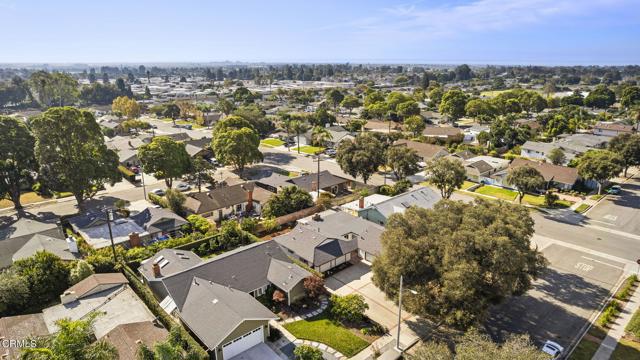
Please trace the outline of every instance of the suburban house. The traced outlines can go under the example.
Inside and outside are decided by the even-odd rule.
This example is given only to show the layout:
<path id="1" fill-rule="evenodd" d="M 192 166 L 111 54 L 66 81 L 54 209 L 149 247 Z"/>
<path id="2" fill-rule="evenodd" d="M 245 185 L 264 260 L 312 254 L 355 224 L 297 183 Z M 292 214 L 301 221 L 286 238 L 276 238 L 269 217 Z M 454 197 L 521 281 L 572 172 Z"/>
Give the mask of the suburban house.
<path id="1" fill-rule="evenodd" d="M 620 123 L 602 122 L 598 122 L 593 129 L 593 135 L 609 136 L 613 137 L 624 133 L 628 133 L 630 134 L 636 132 L 636 127 L 632 125 L 628 125 Z"/>
<path id="2" fill-rule="evenodd" d="M 566 158 L 566 164 L 574 158 L 592 149 L 601 149 L 605 148 L 611 138 L 607 136 L 601 136 L 589 134 L 572 134 L 570 135 L 560 136 L 558 140 L 549 143 L 530 141 L 525 142 L 521 148 L 521 156 L 527 158 L 549 161 L 548 155 L 555 149 L 562 150 Z"/>
<path id="3" fill-rule="evenodd" d="M 423 187 L 395 196 L 389 199 L 358 210 L 358 217 L 359 217 L 384 226 L 390 216 L 396 213 L 404 213 L 408 207 L 414 206 L 424 208 L 432 208 L 436 203 L 442 199 L 441 195 L 436 191 L 428 187 Z"/>
<path id="4" fill-rule="evenodd" d="M 465 161 L 472 158 L 477 156 L 477 155 L 468 150 L 464 150 L 455 153 L 448 156 L 448 158 L 457 160 L 461 161 Z"/>
<path id="5" fill-rule="evenodd" d="M 149 287 L 159 300 L 164 299 L 167 295 L 162 279 L 168 276 L 178 273 L 201 263 L 202 259 L 194 253 L 186 250 L 166 249 L 162 249 L 152 257 L 141 262 L 141 264 L 138 270 L 141 273 L 143 280 Z"/>
<path id="6" fill-rule="evenodd" d="M 365 197 L 361 197 L 358 199 L 348 203 L 339 206 L 341 210 L 354 216 L 358 216 L 358 211 L 363 208 L 371 206 L 387 200 L 392 197 L 380 194 L 373 194 Z"/>
<path id="7" fill-rule="evenodd" d="M 68 289 L 60 296 L 61 304 L 46 308 L 42 312 L 43 318 L 49 333 L 55 333 L 58 329 L 56 321 L 63 318 L 68 318 L 72 320 L 77 320 L 85 318 L 93 312 L 98 311 L 103 315 L 97 317 L 94 323 L 93 328 L 96 338 L 100 339 L 119 325 L 124 324 L 150 321 L 154 321 L 155 317 L 129 286 L 126 278 L 120 273 L 106 273 L 91 275 Z"/>
<path id="8" fill-rule="evenodd" d="M 138 347 L 143 344 L 152 349 L 155 344 L 166 340 L 169 334 L 167 330 L 156 321 L 144 321 L 140 322 L 121 324 L 117 326 L 105 335 L 101 339 L 114 346 L 118 352 L 118 360 L 138 360 L 137 355 Z"/>
<path id="9" fill-rule="evenodd" d="M 476 156 L 465 161 L 463 163 L 468 179 L 477 182 L 492 183 L 491 175 L 505 169 L 509 166 L 509 160 L 488 156 Z"/>
<path id="10" fill-rule="evenodd" d="M 459 128 L 448 126 L 427 126 L 423 132 L 423 136 L 428 137 L 446 139 L 454 138 L 458 137 L 463 138 L 463 132 Z"/>
<path id="11" fill-rule="evenodd" d="M 254 182 L 246 182 L 229 186 L 219 187 L 209 191 L 197 193 L 195 192 L 188 195 L 184 206 L 187 212 L 193 214 L 198 214 L 207 218 L 212 218 L 219 222 L 232 215 L 238 215 L 246 213 L 253 213 L 260 214 L 262 207 L 273 194 L 268 191 L 256 186 Z"/>
<path id="12" fill-rule="evenodd" d="M 106 146 L 110 149 L 115 151 L 118 155 L 120 164 L 128 168 L 135 166 L 139 166 L 140 162 L 137 156 L 137 149 L 141 146 L 145 144 L 143 140 L 139 138 L 135 137 L 129 137 L 117 136 L 107 141 L 106 142 Z"/>
<path id="13" fill-rule="evenodd" d="M 285 294 L 289 304 L 305 296 L 303 284 L 305 278 L 311 275 L 308 271 L 293 263 L 280 246 L 274 241 L 264 241 L 241 247 L 162 278 L 167 296 L 160 304 L 166 311 L 179 319 L 202 342 L 209 353 L 219 360 L 228 359 L 264 342 L 270 331 L 269 321 L 278 318 L 255 298 L 268 293 L 269 289 L 278 289 Z M 178 261 L 185 260 L 178 257 Z"/>
<path id="14" fill-rule="evenodd" d="M 505 180 L 509 170 L 524 166 L 529 166 L 539 171 L 547 183 L 545 188 L 556 188 L 564 190 L 570 190 L 580 179 L 576 168 L 572 168 L 553 164 L 545 162 L 538 162 L 520 158 L 516 158 L 511 163 L 508 169 L 492 176 L 497 182 L 496 184 L 507 187 L 511 187 Z"/>
<path id="15" fill-rule="evenodd" d="M 330 210 L 325 212 L 300 220 L 293 230 L 274 239 L 279 244 L 293 257 L 320 272 L 325 272 L 335 268 L 345 263 L 354 262 L 361 259 L 371 262 L 381 251 L 380 237 L 384 228 L 376 224 L 340 211 L 336 212 Z"/>
<path id="16" fill-rule="evenodd" d="M 188 222 L 178 215 L 167 209 L 153 207 L 149 207 L 144 210 L 128 217 L 124 217 L 114 212 L 114 220 L 108 225 L 106 214 L 99 212 L 91 212 L 70 218 L 67 221 L 73 231 L 83 237 L 87 243 L 95 249 L 111 246 L 109 227 L 115 244 L 130 247 L 142 246 L 149 243 L 165 240 L 173 236 L 181 236 L 181 227 Z"/>
<path id="17" fill-rule="evenodd" d="M 346 139 L 354 140 L 354 135 L 343 127 L 338 125 L 333 126 L 327 126 L 326 129 L 329 133 L 331 135 L 331 139 L 327 141 L 328 142 L 324 145 L 330 148 L 334 148 L 338 146 L 340 142 Z M 304 138 L 307 144 L 311 144 L 313 139 L 312 138 L 312 131 L 310 130 L 304 134 Z"/>
<path id="18" fill-rule="evenodd" d="M 318 181 L 318 173 L 308 173 L 294 178 L 290 178 L 288 182 L 310 193 L 317 191 L 318 187 L 322 191 L 329 192 L 335 195 L 337 195 L 349 193 L 349 189 L 356 184 L 348 179 L 331 174 L 329 171 L 325 170 L 319 173 L 319 184 Z"/>
<path id="19" fill-rule="evenodd" d="M 449 155 L 449 153 L 445 147 L 437 145 L 424 143 L 421 142 L 403 139 L 399 139 L 392 146 L 403 146 L 407 148 L 415 150 L 419 157 L 421 158 L 421 162 L 425 163 L 428 161 L 432 160 Z"/>
<path id="20" fill-rule="evenodd" d="M 34 256 L 37 252 L 44 251 L 51 253 L 57 256 L 62 260 L 67 261 L 73 261 L 79 259 L 81 256 L 78 250 L 75 240 L 72 238 L 61 239 L 57 230 L 50 235 L 47 235 L 39 233 L 32 235 L 26 243 L 12 255 L 13 262 L 21 259 L 25 259 Z"/>
<path id="21" fill-rule="evenodd" d="M 211 143 L 212 139 L 208 137 L 203 137 L 199 139 L 191 139 L 184 141 L 186 150 L 191 158 L 197 157 L 210 158 L 213 154 L 211 150 Z"/>
<path id="22" fill-rule="evenodd" d="M 19 341 L 26 341 L 35 338 L 50 335 L 41 312 L 34 314 L 21 315 L 4 317 L 0 318 L 0 339 L 9 339 Z M 15 346 L 2 346 L 0 349 L 0 359 L 5 360 L 16 360 L 20 359 L 22 348 Z"/>
<path id="23" fill-rule="evenodd" d="M 0 227 L 0 269 L 12 266 L 14 254 L 18 251 L 34 237 L 38 235 L 51 238 L 55 238 L 64 242 L 65 236 L 64 231 L 59 228 L 54 221 L 38 221 L 22 217 L 14 220 L 8 216 L 8 222 Z"/>
<path id="24" fill-rule="evenodd" d="M 490 132 L 490 128 L 486 125 L 475 124 L 472 126 L 468 127 L 463 130 L 464 136 L 464 142 L 469 143 L 478 144 L 478 142 L 477 138 L 479 134 L 483 132 L 488 133 Z"/>

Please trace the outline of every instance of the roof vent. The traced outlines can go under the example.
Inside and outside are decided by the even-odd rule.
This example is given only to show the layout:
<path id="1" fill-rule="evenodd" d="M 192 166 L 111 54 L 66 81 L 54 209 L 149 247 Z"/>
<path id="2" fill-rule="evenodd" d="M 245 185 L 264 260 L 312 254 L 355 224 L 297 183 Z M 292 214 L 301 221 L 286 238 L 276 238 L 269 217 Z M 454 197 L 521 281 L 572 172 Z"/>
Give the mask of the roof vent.
<path id="1" fill-rule="evenodd" d="M 216 298 L 212 300 L 213 305 L 214 304 L 217 304 L 218 303 L 218 299 Z"/>

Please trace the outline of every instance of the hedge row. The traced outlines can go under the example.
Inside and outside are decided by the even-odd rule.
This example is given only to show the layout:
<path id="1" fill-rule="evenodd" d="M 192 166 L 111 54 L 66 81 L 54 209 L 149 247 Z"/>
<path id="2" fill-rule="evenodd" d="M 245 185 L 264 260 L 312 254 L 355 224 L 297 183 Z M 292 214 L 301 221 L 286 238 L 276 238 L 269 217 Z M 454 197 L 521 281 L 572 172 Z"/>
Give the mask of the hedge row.
<path id="1" fill-rule="evenodd" d="M 638 279 L 636 275 L 635 274 L 628 277 L 623 284 L 619 289 L 614 296 L 615 299 L 622 301 L 626 301 L 630 297 L 633 292 L 634 286 Z"/>
<path id="2" fill-rule="evenodd" d="M 607 305 L 602 313 L 598 319 L 598 324 L 603 327 L 606 327 L 612 322 L 616 319 L 622 308 L 621 304 L 615 300 L 611 300 Z"/>
<path id="3" fill-rule="evenodd" d="M 178 327 L 181 337 L 188 346 L 184 350 L 188 352 L 194 350 L 198 355 L 198 359 L 209 359 L 209 355 L 195 339 L 179 324 L 173 320 L 173 318 L 162 309 L 149 289 L 140 280 L 132 269 L 125 265 L 123 267 L 123 272 L 125 276 L 129 281 L 130 286 L 143 301 L 152 312 L 168 330 Z"/>

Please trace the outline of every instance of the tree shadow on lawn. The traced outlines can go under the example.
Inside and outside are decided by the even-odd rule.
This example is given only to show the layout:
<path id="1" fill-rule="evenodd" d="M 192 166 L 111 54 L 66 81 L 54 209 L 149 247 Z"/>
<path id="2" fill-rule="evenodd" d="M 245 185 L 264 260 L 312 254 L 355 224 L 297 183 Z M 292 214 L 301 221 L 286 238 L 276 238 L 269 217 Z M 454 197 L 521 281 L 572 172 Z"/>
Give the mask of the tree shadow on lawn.
<path id="1" fill-rule="evenodd" d="M 286 165 L 293 161 L 296 157 L 292 154 L 281 152 L 270 152 L 266 153 L 264 158 L 263 163 L 273 165 Z"/>

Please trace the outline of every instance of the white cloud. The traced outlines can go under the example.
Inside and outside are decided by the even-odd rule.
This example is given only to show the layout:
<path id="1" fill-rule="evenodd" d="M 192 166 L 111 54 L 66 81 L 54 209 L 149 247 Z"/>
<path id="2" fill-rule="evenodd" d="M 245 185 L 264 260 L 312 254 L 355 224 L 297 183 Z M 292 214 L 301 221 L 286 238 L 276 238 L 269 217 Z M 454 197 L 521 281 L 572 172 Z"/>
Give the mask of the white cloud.
<path id="1" fill-rule="evenodd" d="M 594 14 L 600 11 L 617 8 L 625 4 L 632 3 L 632 0 L 585 0 L 581 1 L 569 0 L 475 0 L 468 3 L 450 6 L 440 6 L 422 7 L 418 5 L 402 5 L 381 10 L 383 15 L 374 19 L 368 18 L 364 21 L 354 21 L 348 25 L 357 32 L 366 33 L 405 35 L 415 38 L 455 35 L 471 32 L 486 32 L 510 29 L 515 29 L 552 20 L 561 21 L 571 18 Z"/>

